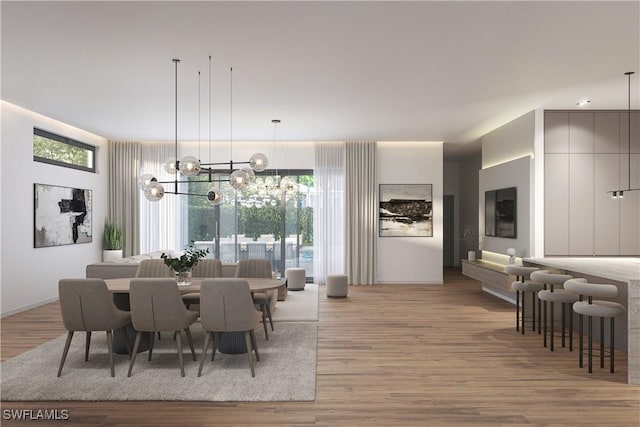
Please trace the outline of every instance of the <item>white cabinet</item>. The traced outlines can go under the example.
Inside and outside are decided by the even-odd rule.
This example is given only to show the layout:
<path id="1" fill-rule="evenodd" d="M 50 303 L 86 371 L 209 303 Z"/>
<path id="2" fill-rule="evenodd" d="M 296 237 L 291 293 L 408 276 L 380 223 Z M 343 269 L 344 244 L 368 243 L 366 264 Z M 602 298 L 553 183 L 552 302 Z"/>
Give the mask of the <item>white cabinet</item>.
<path id="1" fill-rule="evenodd" d="M 544 205 L 545 215 L 545 255 L 565 255 L 569 253 L 569 170 L 569 154 L 545 154 L 545 201 Z"/>
<path id="2" fill-rule="evenodd" d="M 619 209 L 620 205 L 617 199 L 612 198 L 607 191 L 619 188 L 620 182 L 619 178 L 620 154 L 595 154 L 594 161 L 595 161 L 594 168 L 595 175 L 594 184 L 594 231 L 595 235 L 594 242 L 594 253 L 600 255 L 618 255 L 620 251 L 620 233 L 618 222 L 620 213 Z"/>

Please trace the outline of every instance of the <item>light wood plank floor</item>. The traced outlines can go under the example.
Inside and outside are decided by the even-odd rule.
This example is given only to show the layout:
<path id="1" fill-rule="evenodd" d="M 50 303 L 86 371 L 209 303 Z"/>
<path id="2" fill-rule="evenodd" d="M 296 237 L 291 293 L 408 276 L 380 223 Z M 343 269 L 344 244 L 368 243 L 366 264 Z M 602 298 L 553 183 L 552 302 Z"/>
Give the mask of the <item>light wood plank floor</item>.
<path id="1" fill-rule="evenodd" d="M 542 347 L 541 337 L 530 332 L 523 336 L 515 332 L 513 306 L 482 292 L 479 283 L 461 276 L 458 270 L 446 270 L 444 286 L 389 285 L 351 288 L 348 299 L 326 299 L 321 287 L 316 402 L 214 403 L 126 402 L 2 402 L 2 409 L 68 409 L 71 419 L 59 425 L 161 426 L 250 425 L 438 425 L 442 426 L 551 425 L 640 426 L 640 387 L 626 385 L 626 355 L 618 353 L 616 374 L 596 367 L 593 374 L 577 367 L 577 353 L 558 348 L 554 353 Z M 2 319 L 2 361 L 64 333 L 57 303 L 53 303 Z M 3 421 L 2 425 L 29 425 L 24 422 Z"/>

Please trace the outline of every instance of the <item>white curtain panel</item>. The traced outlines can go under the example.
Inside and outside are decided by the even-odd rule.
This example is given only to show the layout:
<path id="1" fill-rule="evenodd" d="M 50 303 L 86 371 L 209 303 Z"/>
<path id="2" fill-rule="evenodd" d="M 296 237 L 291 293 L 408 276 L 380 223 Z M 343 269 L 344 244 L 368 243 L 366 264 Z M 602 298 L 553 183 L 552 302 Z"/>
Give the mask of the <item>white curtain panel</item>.
<path id="1" fill-rule="evenodd" d="M 161 201 L 153 202 L 146 200 L 142 191 L 138 190 L 140 227 L 140 242 L 139 253 L 146 253 L 163 250 L 181 250 L 179 237 L 181 220 L 179 215 L 180 197 L 187 197 L 170 194 L 165 194 Z M 168 174 L 164 171 L 163 164 L 168 159 L 175 159 L 175 147 L 173 143 L 145 142 L 141 144 L 141 155 L 138 167 L 138 176 L 148 172 L 153 175 L 160 181 L 169 181 L 175 179 L 175 175 Z M 163 184 L 166 191 L 175 191 L 174 184 Z"/>
<path id="2" fill-rule="evenodd" d="M 138 167 L 137 161 L 140 157 L 141 146 L 140 142 L 108 141 L 108 220 L 121 227 L 123 234 L 123 256 L 129 256 L 139 254 L 139 190 L 137 185 Z"/>
<path id="3" fill-rule="evenodd" d="M 346 235 L 345 253 L 346 273 L 349 277 L 349 284 L 373 284 L 375 280 L 376 240 L 377 207 L 376 174 L 376 142 L 346 142 L 346 160 L 345 164 L 346 180 L 345 197 L 346 203 Z"/>
<path id="4" fill-rule="evenodd" d="M 345 223 L 344 198 L 345 176 L 344 164 L 345 154 L 345 144 L 341 142 L 320 142 L 315 144 L 315 160 L 314 177 L 316 192 L 316 197 L 314 209 L 314 283 L 325 284 L 327 274 L 345 274 L 344 256 L 345 252 Z"/>

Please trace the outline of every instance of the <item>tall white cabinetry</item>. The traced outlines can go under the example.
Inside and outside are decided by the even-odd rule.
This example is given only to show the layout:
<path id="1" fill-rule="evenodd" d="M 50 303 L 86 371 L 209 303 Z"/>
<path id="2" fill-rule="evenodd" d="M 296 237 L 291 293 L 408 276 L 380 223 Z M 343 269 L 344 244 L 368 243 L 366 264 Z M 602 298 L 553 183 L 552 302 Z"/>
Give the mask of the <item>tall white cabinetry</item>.
<path id="1" fill-rule="evenodd" d="M 577 256 L 640 255 L 640 191 L 626 193 L 622 199 L 614 199 L 606 191 L 627 187 L 629 179 L 628 134 L 627 111 L 546 111 L 544 128 L 545 148 L 545 256 Z M 632 114 L 631 143 L 631 188 L 640 188 L 640 114 L 635 110 Z"/>

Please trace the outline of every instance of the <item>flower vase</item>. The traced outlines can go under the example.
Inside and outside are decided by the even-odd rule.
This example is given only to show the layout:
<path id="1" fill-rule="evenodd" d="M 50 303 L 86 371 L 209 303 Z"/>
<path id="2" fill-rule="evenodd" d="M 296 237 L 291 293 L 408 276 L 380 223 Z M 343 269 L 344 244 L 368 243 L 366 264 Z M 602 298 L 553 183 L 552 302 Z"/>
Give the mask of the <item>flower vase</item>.
<path id="1" fill-rule="evenodd" d="M 192 272 L 190 268 L 189 270 L 181 271 L 177 271 L 175 272 L 176 276 L 176 279 L 178 286 L 187 286 L 191 284 L 192 274 Z"/>

